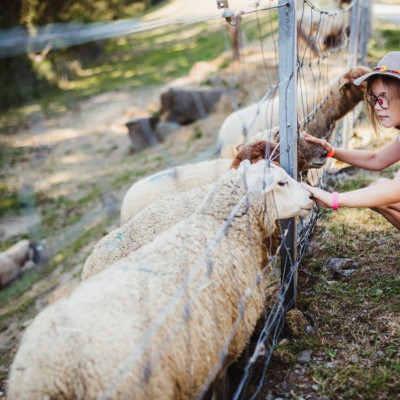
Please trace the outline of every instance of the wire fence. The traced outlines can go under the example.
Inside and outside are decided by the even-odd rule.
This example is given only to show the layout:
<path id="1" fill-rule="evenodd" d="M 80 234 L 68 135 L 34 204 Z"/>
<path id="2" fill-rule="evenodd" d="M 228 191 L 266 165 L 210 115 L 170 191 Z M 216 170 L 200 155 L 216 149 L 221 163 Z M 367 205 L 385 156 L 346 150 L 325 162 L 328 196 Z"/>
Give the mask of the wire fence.
<path id="1" fill-rule="evenodd" d="M 58 119 L 49 119 L 41 107 L 30 115 L 31 121 L 2 159 L 8 186 L 15 190 L 19 213 L 2 217 L 8 227 L 2 247 L 25 236 L 42 246 L 42 262 L 26 271 L 0 292 L 0 304 L 3 316 L 23 298 L 33 299 L 60 284 L 60 276 L 77 283 L 83 277 L 70 296 L 86 311 L 86 291 L 99 298 L 95 290 L 105 292 L 96 307 L 100 310 L 111 302 L 125 316 L 123 320 L 101 318 L 95 309 L 78 328 L 100 346 L 109 346 L 94 334 L 97 328 L 117 337 L 116 329 L 132 335 L 125 348 L 122 339 L 111 363 L 112 374 L 102 382 L 96 398 L 158 398 L 212 398 L 252 399 L 265 398 L 269 389 L 265 383 L 274 348 L 281 339 L 287 311 L 295 306 L 298 269 L 318 220 L 317 206 L 306 216 L 277 220 L 282 210 L 274 197 L 265 196 L 261 202 L 240 179 L 230 178 L 229 184 L 223 180 L 242 143 L 255 146 L 255 138 L 268 142 L 256 159 L 264 158 L 270 172 L 277 160 L 290 176 L 321 185 L 329 163 L 320 148 L 309 151 L 301 134 L 302 130 L 345 147 L 358 114 L 364 94 L 352 85 L 352 79 L 363 72 L 368 31 L 359 27 L 369 13 L 368 1 L 355 0 L 349 4 L 282 1 L 254 3 L 238 10 L 230 9 L 227 1 L 218 1 L 213 14 L 145 22 L 133 20 L 99 24 L 40 27 L 34 36 L 20 29 L 0 34 L 0 58 L 26 53 L 37 58 L 51 56 L 56 62 L 55 74 L 64 81 L 65 89 L 75 88 L 89 97 L 71 112 L 55 102 L 49 110 L 66 114 Z M 88 62 L 85 54 L 70 56 L 64 48 L 96 40 L 96 47 Z M 112 79 L 113 98 L 96 93 L 96 80 L 108 70 Z M 72 318 L 72 328 L 83 311 L 70 305 L 56 302 L 53 309 Z M 258 225 L 274 230 L 273 236 L 258 238 Z M 232 200 L 225 206 L 216 206 L 227 190 Z M 252 166 L 247 174 L 243 166 L 239 173 L 248 185 Z M 258 206 L 267 211 L 257 220 L 252 213 Z M 175 69 L 180 64 L 187 77 L 181 79 Z M 39 289 L 44 279 L 54 284 Z M 195 120 L 187 121 L 186 106 Z M 119 227 L 123 209 L 128 216 Z M 12 226 L 26 226 L 11 234 Z M 139 206 L 139 190 L 145 202 Z"/>

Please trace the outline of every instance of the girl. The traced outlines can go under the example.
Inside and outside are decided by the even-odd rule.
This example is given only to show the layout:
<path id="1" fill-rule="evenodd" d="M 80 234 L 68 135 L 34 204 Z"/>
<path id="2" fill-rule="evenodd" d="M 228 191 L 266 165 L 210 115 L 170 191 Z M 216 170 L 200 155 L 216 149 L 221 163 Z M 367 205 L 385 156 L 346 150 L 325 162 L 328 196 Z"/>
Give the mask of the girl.
<path id="1" fill-rule="evenodd" d="M 372 71 L 355 80 L 354 84 L 359 85 L 366 80 L 366 92 L 365 97 L 368 116 L 376 133 L 382 127 L 400 129 L 400 51 L 387 53 Z M 339 206 L 346 207 L 368 207 L 379 213 L 400 231 L 400 169 L 393 179 L 382 178 L 365 188 L 343 193 L 329 193 L 321 189 L 307 185 L 317 203 L 324 207 L 331 207 L 336 211 Z M 379 151 L 356 150 L 335 148 L 324 139 L 319 139 L 307 134 L 304 135 L 308 141 L 321 144 L 326 150 L 329 156 L 354 166 L 370 170 L 379 171 L 384 169 L 400 160 L 400 132 L 393 141 Z"/>

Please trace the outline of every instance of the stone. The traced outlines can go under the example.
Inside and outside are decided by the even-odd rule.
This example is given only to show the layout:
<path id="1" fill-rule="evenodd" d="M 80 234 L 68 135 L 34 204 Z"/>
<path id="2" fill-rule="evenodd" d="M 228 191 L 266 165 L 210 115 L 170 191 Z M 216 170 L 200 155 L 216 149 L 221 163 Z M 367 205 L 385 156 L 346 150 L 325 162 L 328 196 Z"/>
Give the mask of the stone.
<path id="1" fill-rule="evenodd" d="M 170 88 L 168 91 L 161 94 L 161 113 L 168 112 L 168 121 L 172 121 L 181 124 L 188 124 L 200 119 L 204 118 L 212 111 L 214 106 L 219 100 L 221 95 L 226 91 L 222 89 L 204 88 L 183 89 L 179 88 Z"/>
<path id="2" fill-rule="evenodd" d="M 312 351 L 310 350 L 304 350 L 298 355 L 296 361 L 301 364 L 308 364 L 311 360 Z"/>
<path id="3" fill-rule="evenodd" d="M 150 146 L 153 146 L 159 143 L 159 141 L 156 136 L 155 131 L 156 126 L 159 121 L 158 117 L 150 117 L 148 118 L 135 118 L 130 120 L 125 124 L 128 129 L 128 134 L 131 141 L 133 147 L 136 152 L 140 151 Z"/>
<path id="4" fill-rule="evenodd" d="M 345 277 L 347 277 L 352 274 L 360 267 L 359 263 L 355 262 L 352 258 L 331 258 L 325 261 L 323 266 L 323 270 L 330 272 L 333 278 L 338 279 Z"/>
<path id="5" fill-rule="evenodd" d="M 168 136 L 176 131 L 180 129 L 181 125 L 175 122 L 159 122 L 156 126 L 155 130 L 155 134 L 157 138 L 160 142 L 163 142 L 167 136 Z"/>

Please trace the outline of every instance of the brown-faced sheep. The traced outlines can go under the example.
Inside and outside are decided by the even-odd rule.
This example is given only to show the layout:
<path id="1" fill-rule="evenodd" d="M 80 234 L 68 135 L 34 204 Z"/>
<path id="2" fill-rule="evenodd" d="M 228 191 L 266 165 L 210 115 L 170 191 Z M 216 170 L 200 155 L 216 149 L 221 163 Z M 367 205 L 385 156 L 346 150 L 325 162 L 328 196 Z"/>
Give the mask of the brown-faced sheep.
<path id="1" fill-rule="evenodd" d="M 151 203 L 162 199 L 166 196 L 172 195 L 214 182 L 231 166 L 233 158 L 236 162 L 236 167 L 242 159 L 250 159 L 249 157 L 239 158 L 243 156 L 243 152 L 250 149 L 238 147 L 230 159 L 219 159 L 184 165 L 164 170 L 143 179 L 133 184 L 124 196 L 121 208 L 121 225 L 125 224 L 131 219 L 140 211 Z M 325 163 L 327 159 L 325 150 L 322 146 L 306 141 L 300 134 L 299 143 L 299 150 L 297 154 L 299 172 L 307 170 L 311 168 L 321 168 Z M 254 154 L 252 163 L 266 157 L 265 151 L 267 147 L 270 149 L 275 149 L 275 138 L 267 137 L 260 137 L 260 140 L 267 140 L 266 147 L 262 144 L 258 144 L 259 148 L 253 148 Z M 278 156 L 279 160 L 279 153 L 270 151 L 273 157 Z"/>
<path id="2" fill-rule="evenodd" d="M 345 116 L 348 112 L 352 111 L 359 102 L 364 99 L 365 85 L 354 85 L 354 80 L 371 71 L 369 67 L 359 66 L 351 69 L 343 75 L 333 80 L 329 86 L 330 90 L 326 94 L 319 104 L 315 113 L 315 117 L 306 122 L 305 127 L 308 133 L 316 137 L 323 138 L 329 140 L 338 120 Z"/>
<path id="3" fill-rule="evenodd" d="M 270 159 L 279 163 L 280 161 L 280 148 L 278 144 L 267 140 L 257 140 L 246 145 L 244 144 L 237 147 L 238 152 L 230 167 L 233 168 L 238 168 L 239 165 L 243 160 L 248 159 L 252 163 L 265 159 Z M 298 172 L 303 172 L 313 168 L 320 168 L 327 162 L 326 151 L 321 145 L 309 146 L 303 135 L 300 135 L 299 142 L 299 149 L 297 152 Z"/>
<path id="4" fill-rule="evenodd" d="M 354 85 L 353 81 L 371 70 L 366 67 L 358 66 L 338 76 L 320 90 L 314 102 L 314 96 L 304 96 L 310 104 L 305 105 L 306 110 L 312 110 L 315 101 L 317 105 L 314 118 L 304 121 L 305 127 L 308 133 L 316 137 L 327 137 L 331 134 L 336 122 L 349 112 L 363 99 L 364 87 Z M 259 133 L 258 140 L 267 138 L 261 132 L 271 130 L 273 134 L 268 137 L 268 139 L 279 143 L 279 103 L 277 97 L 276 99 L 253 104 L 229 115 L 222 124 L 218 137 L 218 143 L 220 157 L 231 158 L 235 157 L 237 145 L 252 142 L 252 138 Z M 299 90 L 299 102 L 302 94 Z"/>

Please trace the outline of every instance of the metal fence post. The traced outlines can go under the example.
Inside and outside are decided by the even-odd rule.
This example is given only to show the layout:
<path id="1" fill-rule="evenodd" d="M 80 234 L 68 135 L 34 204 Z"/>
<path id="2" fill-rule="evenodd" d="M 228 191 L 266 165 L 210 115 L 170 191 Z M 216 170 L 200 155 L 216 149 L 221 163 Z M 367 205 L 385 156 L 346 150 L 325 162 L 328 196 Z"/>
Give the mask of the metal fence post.
<path id="1" fill-rule="evenodd" d="M 359 57 L 359 32 L 361 12 L 361 0 L 354 0 L 354 4 L 351 10 L 350 33 L 349 43 L 348 50 L 348 54 L 347 69 L 353 68 L 357 65 Z M 342 137 L 341 142 L 343 146 L 348 146 L 350 139 L 350 132 L 354 124 L 354 113 L 352 112 L 343 117 L 342 128 Z"/>
<path id="2" fill-rule="evenodd" d="M 287 171 L 289 175 L 297 179 L 297 62 L 297 39 L 296 16 L 296 3 L 292 0 L 279 0 L 279 10 L 278 14 L 279 22 L 278 34 L 279 60 L 278 74 L 279 78 L 279 118 L 280 140 L 280 162 L 282 167 Z M 281 255 L 281 280 L 284 296 L 284 304 L 285 310 L 294 304 L 296 296 L 297 276 L 296 264 L 297 254 L 297 226 L 295 218 L 291 218 L 281 221 L 282 246 Z"/>
<path id="3" fill-rule="evenodd" d="M 360 55 L 360 63 L 365 65 L 368 51 L 367 46 L 372 33 L 371 28 L 372 9 L 372 5 L 370 0 L 363 0 L 362 3 L 360 18 L 360 21 L 363 21 L 363 28 L 360 34 L 361 34 L 359 42 L 359 46 L 361 54 Z"/>
<path id="4" fill-rule="evenodd" d="M 356 66 L 358 59 L 358 47 L 359 37 L 360 15 L 360 0 L 354 0 L 354 5 L 351 11 L 350 33 L 349 44 L 349 54 L 347 66 L 348 68 L 352 68 Z"/>

